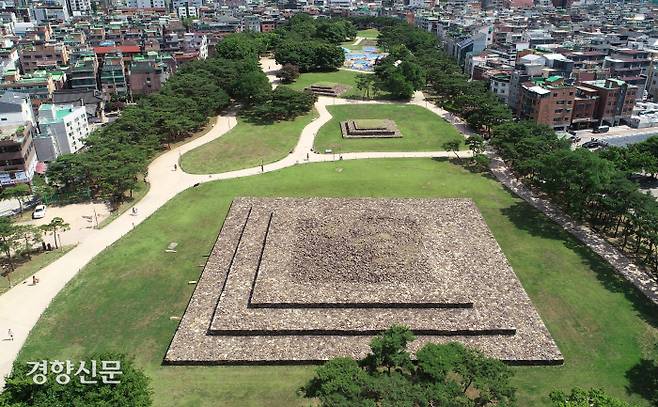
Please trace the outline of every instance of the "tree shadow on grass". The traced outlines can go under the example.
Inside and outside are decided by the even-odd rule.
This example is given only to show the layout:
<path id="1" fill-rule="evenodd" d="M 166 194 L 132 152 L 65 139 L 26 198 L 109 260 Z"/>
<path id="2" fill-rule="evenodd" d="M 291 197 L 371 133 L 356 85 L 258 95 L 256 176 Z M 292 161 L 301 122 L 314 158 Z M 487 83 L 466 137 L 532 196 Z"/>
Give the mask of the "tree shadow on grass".
<path id="1" fill-rule="evenodd" d="M 628 379 L 629 385 L 625 387 L 628 394 L 637 394 L 648 400 L 652 400 L 655 404 L 653 405 L 658 405 L 658 366 L 653 360 L 643 359 L 641 361 L 626 372 L 624 376 Z"/>
<path id="2" fill-rule="evenodd" d="M 649 300 L 633 285 L 617 273 L 609 263 L 594 252 L 557 224 L 523 200 L 501 210 L 502 214 L 510 220 L 518 228 L 526 231 L 537 237 L 563 241 L 566 247 L 574 251 L 588 267 L 592 269 L 600 283 L 608 290 L 615 293 L 622 293 L 628 301 L 632 303 L 634 308 L 642 319 L 653 327 L 658 327 L 658 307 Z M 572 271 L 564 270 L 565 274 Z"/>
<path id="3" fill-rule="evenodd" d="M 433 157 L 432 160 L 438 162 L 446 162 L 462 168 L 471 173 L 477 175 L 493 180 L 496 180 L 495 176 L 488 170 L 483 171 L 475 166 L 470 164 L 470 159 L 468 158 L 446 157 Z"/>

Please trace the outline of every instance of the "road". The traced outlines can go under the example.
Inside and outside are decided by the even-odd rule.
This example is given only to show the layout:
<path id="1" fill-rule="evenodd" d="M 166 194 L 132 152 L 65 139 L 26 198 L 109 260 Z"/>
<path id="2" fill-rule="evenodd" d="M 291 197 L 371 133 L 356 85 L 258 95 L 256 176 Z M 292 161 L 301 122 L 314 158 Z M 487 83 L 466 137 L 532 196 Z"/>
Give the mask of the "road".
<path id="1" fill-rule="evenodd" d="M 607 142 L 611 145 L 620 146 L 641 142 L 654 135 L 658 135 L 658 127 L 639 129 L 632 128 L 628 126 L 619 126 L 613 127 L 606 133 L 595 133 L 591 130 L 580 130 L 575 133 L 582 140 L 574 145 L 579 146 L 586 142 L 595 138 Z"/>

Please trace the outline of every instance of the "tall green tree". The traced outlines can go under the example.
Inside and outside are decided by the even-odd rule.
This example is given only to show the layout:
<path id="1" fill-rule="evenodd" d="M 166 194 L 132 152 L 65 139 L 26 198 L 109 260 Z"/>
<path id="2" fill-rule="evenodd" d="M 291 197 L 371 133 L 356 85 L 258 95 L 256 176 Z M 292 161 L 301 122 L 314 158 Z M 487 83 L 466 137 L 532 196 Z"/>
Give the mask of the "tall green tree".
<path id="1" fill-rule="evenodd" d="M 13 224 L 12 220 L 7 217 L 0 217 L 0 250 L 4 253 L 6 262 L 9 270 L 5 271 L 4 275 L 8 280 L 10 287 L 11 285 L 11 273 L 15 271 L 14 259 L 13 258 L 13 252 L 20 246 L 20 238 L 17 232 L 17 226 Z"/>
<path id="2" fill-rule="evenodd" d="M 371 74 L 357 74 L 355 78 L 355 85 L 357 89 L 361 92 L 364 98 L 369 99 L 371 98 L 371 91 L 375 85 L 375 81 L 376 77 Z"/>
<path id="3" fill-rule="evenodd" d="M 61 217 L 55 217 L 47 224 L 45 224 L 40 227 L 45 233 L 50 232 L 53 237 L 54 245 L 56 249 L 60 247 L 60 241 L 59 234 L 65 231 L 70 230 L 70 224 L 66 223 Z"/>

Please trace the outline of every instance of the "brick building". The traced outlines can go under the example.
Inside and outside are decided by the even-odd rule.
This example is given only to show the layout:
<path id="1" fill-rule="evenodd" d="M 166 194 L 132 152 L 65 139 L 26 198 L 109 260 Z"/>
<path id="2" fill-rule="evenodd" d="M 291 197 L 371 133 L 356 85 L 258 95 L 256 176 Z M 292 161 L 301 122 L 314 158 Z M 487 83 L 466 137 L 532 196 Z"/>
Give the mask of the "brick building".
<path id="1" fill-rule="evenodd" d="M 535 122 L 547 125 L 557 130 L 564 130 L 570 125 L 575 95 L 575 86 L 564 84 L 564 78 L 558 76 L 535 79 L 532 81 L 524 83 L 521 87 L 521 91 L 518 114 L 520 118 L 533 120 Z"/>
<path id="2" fill-rule="evenodd" d="M 604 80 L 586 81 L 580 84 L 581 88 L 589 89 L 596 92 L 597 100 L 596 108 L 594 112 L 594 119 L 600 124 L 607 124 L 611 126 L 619 125 L 622 120 L 626 121 L 630 119 L 636 100 L 638 91 L 638 87 L 630 84 L 618 79 L 613 79 L 609 78 Z"/>

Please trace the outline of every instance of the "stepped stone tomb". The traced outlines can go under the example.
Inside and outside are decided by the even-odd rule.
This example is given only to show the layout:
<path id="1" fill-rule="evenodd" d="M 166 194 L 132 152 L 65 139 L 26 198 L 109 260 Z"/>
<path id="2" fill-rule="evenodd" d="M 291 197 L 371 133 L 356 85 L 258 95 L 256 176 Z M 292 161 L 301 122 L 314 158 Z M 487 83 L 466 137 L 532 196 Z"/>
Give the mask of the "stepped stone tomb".
<path id="1" fill-rule="evenodd" d="M 350 89 L 352 88 L 346 85 L 338 84 L 327 84 L 317 83 L 309 86 L 304 89 L 313 93 L 318 96 L 338 97 Z"/>
<path id="2" fill-rule="evenodd" d="M 286 364 L 317 363 L 337 356 L 362 357 L 368 352 L 371 338 L 394 324 L 408 325 L 419 338 L 409 346 L 413 352 L 428 342 L 443 343 L 457 341 L 511 364 L 561 364 L 564 359 L 474 203 L 468 199 L 283 198 L 236 198 L 233 202 L 195 290 L 164 359 L 164 364 Z"/>
<path id="3" fill-rule="evenodd" d="M 402 136 L 394 121 L 386 119 L 360 119 L 358 120 L 350 120 L 340 122 L 341 132 L 343 138 L 398 138 Z"/>

